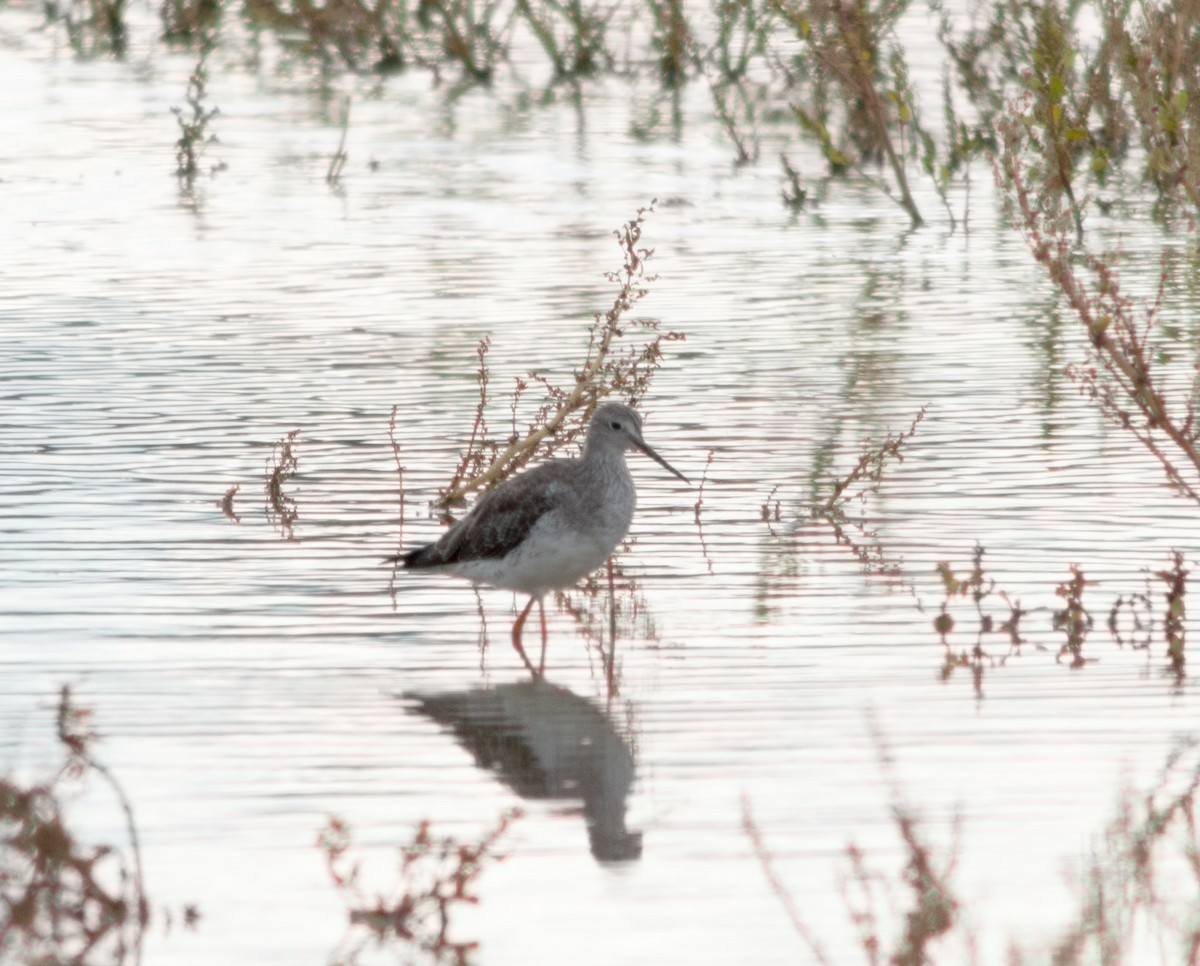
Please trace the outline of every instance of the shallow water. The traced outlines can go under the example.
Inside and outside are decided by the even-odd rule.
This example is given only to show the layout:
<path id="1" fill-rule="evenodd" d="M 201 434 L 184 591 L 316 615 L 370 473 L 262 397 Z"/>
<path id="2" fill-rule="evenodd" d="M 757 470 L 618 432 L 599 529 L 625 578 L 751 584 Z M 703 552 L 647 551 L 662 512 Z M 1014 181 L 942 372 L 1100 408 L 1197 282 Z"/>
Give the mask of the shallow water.
<path id="1" fill-rule="evenodd" d="M 52 698 L 64 681 L 97 713 L 103 758 L 121 778 L 136 808 L 152 899 L 201 907 L 200 929 L 150 937 L 148 963 L 321 962 L 344 947 L 347 919 L 314 841 L 331 813 L 352 825 L 378 889 L 394 883 L 395 851 L 420 820 L 469 841 L 515 804 L 524 807 L 454 933 L 479 942 L 480 963 L 806 961 L 741 825 L 745 799 L 803 916 L 841 962 L 855 940 L 839 888 L 851 839 L 892 872 L 903 862 L 872 728 L 895 756 L 895 776 L 935 842 L 949 849 L 954 812 L 963 815 L 957 885 L 986 948 L 1050 940 L 1076 908 L 1062 871 L 1085 857 L 1126 780 L 1145 783 L 1195 721 L 1195 684 L 1162 675 L 1163 651 L 1119 650 L 1102 626 L 1111 604 L 1196 541 L 1195 509 L 1166 491 L 1156 464 L 1103 422 L 1059 371 L 1083 350 L 1017 236 L 1000 224 L 987 187 L 974 187 L 971 232 L 904 231 L 904 219 L 875 196 L 845 191 L 798 220 L 783 211 L 772 166 L 731 170 L 729 149 L 693 103 L 679 139 L 632 140 L 629 99 L 618 85 L 597 84 L 581 118 L 567 102 L 532 108 L 500 93 L 471 93 L 452 104 L 416 77 L 356 93 L 342 185 L 323 182 L 339 125 L 318 93 L 290 93 L 286 77 L 228 69 L 210 83 L 222 172 L 182 193 L 173 176 L 174 118 L 191 63 L 159 53 L 121 63 L 79 62 L 5 10 L 0 113 L 13 120 L 0 185 L 9 230 L 0 237 L 3 427 L 0 754 L 5 768 L 33 774 L 51 752 Z M 611 297 L 601 274 L 620 265 L 610 231 L 657 196 L 645 235 L 659 277 L 639 312 L 678 332 L 644 406 L 647 440 L 694 481 L 707 473 L 698 527 L 695 489 L 632 457 L 641 503 L 623 570 L 615 695 L 597 650 L 565 607 L 550 607 L 549 693 L 533 693 L 508 641 L 513 595 L 382 567 L 401 539 L 399 484 L 387 426 L 393 404 L 404 475 L 403 543 L 435 539 L 441 528 L 427 509 L 472 429 L 477 340 L 491 336 L 492 425 L 504 426 L 512 380 L 533 368 L 565 381 L 583 354 L 589 320 Z M 1029 644 L 975 687 L 964 670 L 941 682 L 939 560 L 964 575 L 977 541 L 998 587 L 1022 601 Z M 928 414 L 865 505 L 889 566 L 872 573 L 822 525 L 801 522 L 820 466 L 851 467 L 864 438 L 906 429 L 922 405 Z M 1050 621 L 1072 563 L 1097 583 L 1084 596 L 1097 620 L 1078 671 L 1054 660 L 1063 638 Z M 286 486 L 299 512 L 289 539 L 268 517 L 262 483 L 274 443 L 295 429 L 299 472 Z M 120 818 L 99 791 L 78 803 L 86 827 L 119 839 Z M 972 606 L 956 601 L 956 649 L 974 644 Z M 1131 238 L 1132 264 L 1155 264 L 1161 239 Z M 570 598 L 604 627 L 606 594 Z M 1195 292 L 1171 292 L 1167 311 L 1187 319 Z M 475 700 L 486 708 L 466 723 L 450 714 Z M 599 848 L 587 823 L 618 827 Z M 236 483 L 235 523 L 219 504 Z"/>

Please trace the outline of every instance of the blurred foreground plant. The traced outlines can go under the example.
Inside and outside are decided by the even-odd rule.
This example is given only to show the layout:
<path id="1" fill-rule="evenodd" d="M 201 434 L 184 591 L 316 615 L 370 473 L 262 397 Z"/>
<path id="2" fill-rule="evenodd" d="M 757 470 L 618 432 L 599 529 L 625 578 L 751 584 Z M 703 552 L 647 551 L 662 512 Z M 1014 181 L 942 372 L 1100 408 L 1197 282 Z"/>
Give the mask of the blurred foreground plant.
<path id="1" fill-rule="evenodd" d="M 400 943 L 410 954 L 425 953 L 437 963 L 465 963 L 477 943 L 456 941 L 449 936 L 454 909 L 480 901 L 469 889 L 482 872 L 486 861 L 500 861 L 503 857 L 495 852 L 496 843 L 522 811 L 515 808 L 503 813 L 496 825 L 474 844 L 463 844 L 451 837 L 435 838 L 428 820 L 419 824 L 410 843 L 400 848 L 399 881 L 388 891 L 369 898 L 359 882 L 360 864 L 348 858 L 352 843 L 352 831 L 345 821 L 331 815 L 317 842 L 325 854 L 330 878 L 347 904 L 351 925 L 367 935 L 338 952 L 331 960 L 343 966 L 353 964 L 368 936 L 380 943 Z"/>
<path id="2" fill-rule="evenodd" d="M 1011 966 L 1048 962 L 1061 966 L 1155 962 L 1196 963 L 1200 957 L 1200 926 L 1194 912 L 1200 905 L 1200 838 L 1197 833 L 1196 799 L 1200 789 L 1200 740 L 1191 737 L 1179 743 L 1168 756 L 1160 777 L 1148 793 L 1123 792 L 1115 817 L 1104 830 L 1100 843 L 1081 864 L 1076 887 L 1080 893 L 1080 910 L 1049 945 L 1049 958 L 1025 933 L 1007 949 L 1005 960 Z M 975 917 L 952 888 L 960 831 L 956 820 L 953 845 L 944 856 L 929 843 L 911 806 L 904 802 L 895 779 L 890 754 L 876 728 L 871 727 L 890 794 L 892 821 L 904 845 L 904 869 L 896 876 L 867 867 L 867 855 L 852 843 L 846 848 L 850 868 L 841 892 L 865 963 L 873 965 L 922 966 L 936 962 L 980 962 L 973 936 L 964 933 L 962 922 Z M 748 803 L 743 797 L 743 826 L 769 885 L 783 905 L 797 933 L 813 959 L 824 966 L 834 962 L 815 933 L 803 920 L 799 904 L 786 886 Z M 955 941 L 963 947 L 955 957 L 947 947 Z M 895 896 L 908 892 L 907 902 L 898 903 Z"/>
<path id="3" fill-rule="evenodd" d="M 57 736 L 65 757 L 53 776 L 29 785 L 7 776 L 0 777 L 0 962 L 89 964 L 137 962 L 150 913 L 144 885 L 137 831 L 130 803 L 114 774 L 95 757 L 92 712 L 73 703 L 69 687 L 62 687 L 57 710 Z M 94 774 L 109 787 L 126 817 L 127 848 L 111 845 L 85 845 L 68 825 L 65 800 L 78 784 Z M 184 920 L 193 924 L 198 914 L 191 908 L 185 910 Z"/>
<path id="4" fill-rule="evenodd" d="M 874 966 L 885 961 L 893 966 L 919 966 L 936 961 L 931 949 L 949 943 L 962 919 L 960 902 L 950 885 L 957 859 L 958 821 L 954 821 L 955 845 L 943 856 L 929 843 L 914 809 L 905 801 L 895 776 L 892 755 L 873 719 L 869 725 L 883 776 L 888 787 L 892 820 L 904 847 L 905 865 L 899 876 L 889 876 L 869 867 L 867 854 L 852 841 L 845 848 L 850 870 L 841 883 L 841 892 L 865 962 Z M 783 904 L 796 931 L 815 961 L 825 966 L 834 963 L 816 933 L 805 924 L 797 904 L 781 879 L 774 859 L 753 816 L 748 798 L 742 797 L 742 824 L 773 892 Z M 906 901 L 897 897 L 907 893 Z"/>

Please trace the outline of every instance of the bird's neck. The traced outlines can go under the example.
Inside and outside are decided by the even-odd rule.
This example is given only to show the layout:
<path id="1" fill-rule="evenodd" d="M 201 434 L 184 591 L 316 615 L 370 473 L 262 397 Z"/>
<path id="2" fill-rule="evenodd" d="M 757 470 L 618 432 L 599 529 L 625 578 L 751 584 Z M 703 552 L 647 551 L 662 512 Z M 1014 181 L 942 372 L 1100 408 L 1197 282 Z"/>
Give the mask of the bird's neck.
<path id="1" fill-rule="evenodd" d="M 582 460 L 585 465 L 611 472 L 628 472 L 624 450 L 595 446 L 590 446 L 585 448 Z"/>

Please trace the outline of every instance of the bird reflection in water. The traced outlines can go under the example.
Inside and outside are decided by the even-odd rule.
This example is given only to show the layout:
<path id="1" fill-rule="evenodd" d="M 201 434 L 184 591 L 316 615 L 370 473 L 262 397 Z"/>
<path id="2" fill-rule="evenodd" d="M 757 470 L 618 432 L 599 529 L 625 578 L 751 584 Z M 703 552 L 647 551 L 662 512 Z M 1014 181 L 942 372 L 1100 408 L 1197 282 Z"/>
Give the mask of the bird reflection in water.
<path id="1" fill-rule="evenodd" d="M 633 754 L 606 714 L 591 702 L 562 687 L 537 679 L 490 688 L 428 695 L 405 693 L 416 710 L 450 729 L 481 766 L 492 770 L 521 797 L 533 800 L 582 800 L 592 856 L 601 861 L 622 862 L 640 858 L 642 833 L 627 830 L 625 822 L 626 800 L 636 775 Z"/>

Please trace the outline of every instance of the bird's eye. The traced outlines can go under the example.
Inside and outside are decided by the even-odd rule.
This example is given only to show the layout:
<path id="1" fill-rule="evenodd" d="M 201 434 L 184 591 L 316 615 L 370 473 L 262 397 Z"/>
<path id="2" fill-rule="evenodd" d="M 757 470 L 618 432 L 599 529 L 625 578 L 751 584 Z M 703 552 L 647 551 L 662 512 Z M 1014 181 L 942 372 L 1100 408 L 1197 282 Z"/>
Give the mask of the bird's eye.
<path id="1" fill-rule="evenodd" d="M 620 422 L 613 421 L 610 425 L 612 429 L 618 431 L 622 428 Z"/>

